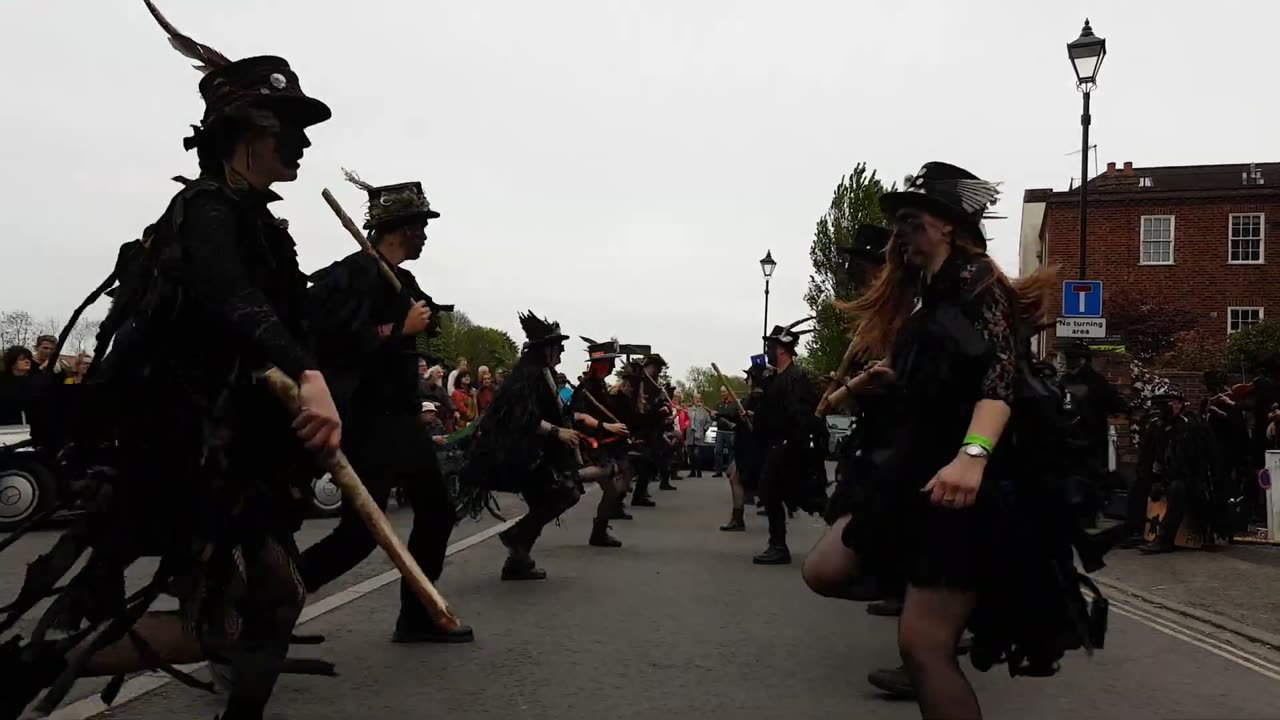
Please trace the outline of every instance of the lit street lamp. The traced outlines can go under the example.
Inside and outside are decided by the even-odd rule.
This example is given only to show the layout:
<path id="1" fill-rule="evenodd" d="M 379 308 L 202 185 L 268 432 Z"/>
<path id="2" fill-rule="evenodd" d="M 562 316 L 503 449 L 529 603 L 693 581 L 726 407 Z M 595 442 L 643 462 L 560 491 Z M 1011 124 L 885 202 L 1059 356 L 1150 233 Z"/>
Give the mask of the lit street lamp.
<path id="1" fill-rule="evenodd" d="M 1082 134 L 1079 239 L 1079 280 L 1086 280 L 1087 196 L 1088 168 L 1089 129 L 1091 123 L 1090 106 L 1090 93 L 1096 85 L 1097 76 L 1106 53 L 1106 41 L 1094 35 L 1088 19 L 1086 19 L 1079 37 L 1067 45 L 1068 53 L 1076 75 L 1078 90 L 1083 93 L 1083 109 L 1081 117 Z"/>
<path id="2" fill-rule="evenodd" d="M 760 265 L 765 279 L 764 302 L 764 330 L 762 334 L 766 337 L 769 333 L 768 319 L 769 287 L 770 279 L 776 268 L 777 264 L 773 259 L 771 255 L 771 251 L 767 251 L 766 256 L 760 260 Z"/>

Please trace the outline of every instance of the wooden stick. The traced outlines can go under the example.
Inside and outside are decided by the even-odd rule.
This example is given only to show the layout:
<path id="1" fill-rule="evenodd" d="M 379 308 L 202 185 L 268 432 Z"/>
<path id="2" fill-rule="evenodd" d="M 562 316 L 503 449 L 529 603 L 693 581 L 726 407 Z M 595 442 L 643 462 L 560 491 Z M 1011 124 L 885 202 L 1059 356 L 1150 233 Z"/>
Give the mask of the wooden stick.
<path id="1" fill-rule="evenodd" d="M 344 226 L 366 253 L 373 257 L 377 261 L 380 271 L 392 286 L 398 295 L 402 290 L 401 283 L 395 274 L 369 242 L 366 236 L 345 211 L 328 189 L 323 189 L 322 197 Z"/>
<path id="2" fill-rule="evenodd" d="M 816 417 L 824 417 L 826 411 L 830 409 L 829 397 L 842 386 L 842 379 L 847 373 L 854 360 L 862 358 L 867 354 L 865 348 L 860 351 L 855 340 L 851 340 L 849 345 L 835 374 L 828 384 L 815 411 Z"/>
<path id="3" fill-rule="evenodd" d="M 544 375 L 546 380 L 553 395 L 557 397 L 557 402 L 559 402 L 558 394 L 558 390 L 554 376 L 550 368 L 544 367 Z M 584 464 L 580 449 L 576 446 L 572 447 L 575 459 L 579 467 Z M 568 429 L 572 430 L 572 428 L 565 428 L 557 424 L 561 429 Z"/>
<path id="4" fill-rule="evenodd" d="M 613 423 L 624 424 L 602 404 L 585 388 L 579 388 L 586 398 L 610 419 Z"/>
<path id="5" fill-rule="evenodd" d="M 452 614 L 446 601 L 429 580 L 371 496 L 344 454 L 339 449 L 321 453 L 320 458 L 323 466 L 331 475 L 332 480 L 342 491 L 345 502 L 350 502 L 358 515 L 369 529 L 376 543 L 383 549 L 427 610 L 441 628 L 451 630 L 461 626 L 458 618 Z M 294 381 L 279 369 L 271 368 L 263 376 L 268 388 L 294 416 L 300 411 L 300 389 Z"/>
<path id="6" fill-rule="evenodd" d="M 728 383 L 716 364 L 712 362 L 711 366 L 713 370 L 717 375 L 721 383 L 739 409 L 742 420 L 747 425 L 748 429 L 753 429 L 752 424 L 742 404 Z"/>

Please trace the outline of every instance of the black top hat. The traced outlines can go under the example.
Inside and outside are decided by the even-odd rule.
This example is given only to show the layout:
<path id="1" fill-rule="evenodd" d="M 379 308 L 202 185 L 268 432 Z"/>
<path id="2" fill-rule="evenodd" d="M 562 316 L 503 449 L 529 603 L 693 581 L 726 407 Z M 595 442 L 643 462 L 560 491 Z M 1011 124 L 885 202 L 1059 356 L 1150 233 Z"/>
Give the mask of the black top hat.
<path id="1" fill-rule="evenodd" d="M 559 344 L 570 337 L 562 333 L 558 322 L 551 322 L 538 317 L 531 311 L 519 314 L 520 323 L 527 339 L 525 344 L 526 348 L 544 345 Z"/>
<path id="2" fill-rule="evenodd" d="M 936 161 L 926 163 L 915 176 L 908 176 L 903 190 L 883 194 L 880 199 L 880 207 L 886 217 L 891 218 L 900 210 L 906 208 L 918 208 L 952 221 L 970 223 L 976 227 L 985 216 L 1000 194 L 997 184 L 982 180 L 968 171 L 953 165 Z"/>
<path id="3" fill-rule="evenodd" d="M 814 331 L 813 329 L 801 330 L 795 330 L 796 326 L 815 319 L 812 315 L 797 321 L 787 326 L 775 326 L 770 334 L 761 338 L 767 343 L 775 343 L 794 350 L 800 337 Z"/>
<path id="4" fill-rule="evenodd" d="M 653 365 L 655 365 L 660 368 L 664 368 L 668 367 L 668 364 L 660 354 L 653 353 L 645 357 L 642 363 L 643 368 Z"/>
<path id="5" fill-rule="evenodd" d="M 184 56 L 200 62 L 195 68 L 205 74 L 198 87 L 206 106 L 202 124 L 206 126 L 219 118 L 255 109 L 264 110 L 303 128 L 328 120 L 332 112 L 326 104 L 305 94 L 301 89 L 297 75 L 283 58 L 275 56 L 259 56 L 233 61 L 212 48 L 197 42 L 174 27 L 150 0 L 144 0 L 149 11 L 169 37 L 171 46 Z"/>
<path id="6" fill-rule="evenodd" d="M 580 338 L 586 343 L 590 362 L 603 361 L 612 361 L 623 356 L 620 351 L 620 345 L 616 339 L 605 342 L 597 342 L 589 338 L 584 337 Z"/>
<path id="7" fill-rule="evenodd" d="M 368 211 L 364 229 L 371 230 L 402 226 L 416 222 L 425 223 L 429 220 L 440 217 L 440 213 L 432 209 L 420 182 L 411 182 L 382 186 L 374 186 L 362 180 L 353 172 L 344 168 L 343 173 L 348 181 L 365 191 L 368 195 Z"/>
<path id="8" fill-rule="evenodd" d="M 758 384 L 763 378 L 767 376 L 769 369 L 767 365 L 753 364 L 749 368 L 744 371 L 745 376 L 753 383 Z"/>
<path id="9" fill-rule="evenodd" d="M 236 61 L 212 70 L 204 76 L 199 85 L 199 92 L 207 104 L 202 122 L 206 125 L 218 118 L 246 108 L 263 109 L 300 127 L 308 127 L 330 119 L 332 112 L 326 104 L 305 94 L 301 89 L 297 75 L 283 58 L 272 56 L 259 56 Z"/>
<path id="10" fill-rule="evenodd" d="M 877 266 L 885 264 L 885 250 L 891 236 L 891 231 L 887 228 L 872 224 L 864 223 L 857 228 L 854 239 L 850 245 L 837 247 L 838 251 L 847 255 L 850 259 Z"/>

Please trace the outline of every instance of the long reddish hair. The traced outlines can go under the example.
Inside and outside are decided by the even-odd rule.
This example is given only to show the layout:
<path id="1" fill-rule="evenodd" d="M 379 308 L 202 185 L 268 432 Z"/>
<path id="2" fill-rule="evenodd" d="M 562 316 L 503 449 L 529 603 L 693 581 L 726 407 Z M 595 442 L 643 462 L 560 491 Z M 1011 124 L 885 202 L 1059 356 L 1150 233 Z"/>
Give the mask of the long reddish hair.
<path id="1" fill-rule="evenodd" d="M 913 312 L 922 286 L 923 272 L 904 260 L 898 238 L 895 234 L 890 240 L 885 251 L 886 261 L 869 288 L 858 298 L 849 302 L 837 301 L 834 306 L 847 316 L 856 347 L 860 353 L 883 358 L 888 354 L 907 317 Z M 1038 330 L 1048 325 L 1049 298 L 1057 285 L 1058 267 L 1041 267 L 1027 277 L 1010 280 L 993 260 L 989 259 L 993 272 L 975 292 L 979 292 L 995 283 L 1015 298 L 1015 310 L 1027 328 Z M 952 250 L 967 255 L 985 255 L 974 230 L 956 226 Z"/>

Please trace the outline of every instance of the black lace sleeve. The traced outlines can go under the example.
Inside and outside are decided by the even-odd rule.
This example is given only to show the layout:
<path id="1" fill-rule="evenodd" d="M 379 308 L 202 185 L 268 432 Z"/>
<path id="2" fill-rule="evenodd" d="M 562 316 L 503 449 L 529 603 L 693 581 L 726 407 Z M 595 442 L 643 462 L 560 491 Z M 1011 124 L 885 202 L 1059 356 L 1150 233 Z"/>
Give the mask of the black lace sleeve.
<path id="1" fill-rule="evenodd" d="M 991 350 L 990 361 L 981 381 L 981 395 L 983 399 L 999 400 L 1011 405 L 1013 401 L 1013 387 L 1016 369 L 1016 343 L 1013 330 L 1014 324 L 1013 310 L 1009 291 L 1003 285 L 989 281 L 994 270 L 988 257 L 977 258 L 962 271 L 962 278 L 970 291 L 972 318 Z"/>
<path id="2" fill-rule="evenodd" d="M 185 270 L 193 299 L 213 316 L 222 318 L 235 333 L 263 355 L 266 360 L 297 380 L 305 370 L 317 369 L 317 364 L 311 354 L 287 329 L 264 293 L 249 281 L 237 241 L 237 211 L 230 201 L 212 192 L 197 194 L 187 202 L 179 233 L 186 257 Z"/>

